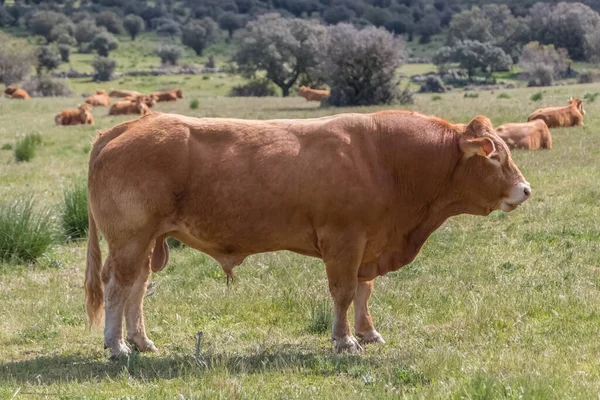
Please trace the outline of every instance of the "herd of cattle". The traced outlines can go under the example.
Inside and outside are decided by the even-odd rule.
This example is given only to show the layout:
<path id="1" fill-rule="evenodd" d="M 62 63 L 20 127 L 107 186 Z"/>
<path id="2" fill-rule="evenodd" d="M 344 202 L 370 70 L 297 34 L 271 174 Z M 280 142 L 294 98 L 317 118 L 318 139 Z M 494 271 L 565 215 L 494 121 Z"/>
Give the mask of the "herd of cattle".
<path id="1" fill-rule="evenodd" d="M 183 94 L 181 89 L 159 92 L 155 92 L 145 95 L 137 91 L 123 90 L 111 90 L 108 94 L 103 90 L 97 90 L 95 94 L 88 96 L 83 104 L 80 105 L 75 109 L 64 110 L 55 115 L 55 121 L 56 125 L 67 125 L 94 124 L 94 118 L 91 112 L 93 107 L 106 107 L 110 106 L 108 115 L 119 115 L 132 114 L 145 115 L 151 111 L 149 109 L 155 106 L 157 102 L 172 101 L 183 98 Z M 9 86 L 4 93 L 14 99 L 20 99 L 27 100 L 31 98 L 26 91 L 22 89 Z M 122 99 L 111 104 L 111 97 Z"/>

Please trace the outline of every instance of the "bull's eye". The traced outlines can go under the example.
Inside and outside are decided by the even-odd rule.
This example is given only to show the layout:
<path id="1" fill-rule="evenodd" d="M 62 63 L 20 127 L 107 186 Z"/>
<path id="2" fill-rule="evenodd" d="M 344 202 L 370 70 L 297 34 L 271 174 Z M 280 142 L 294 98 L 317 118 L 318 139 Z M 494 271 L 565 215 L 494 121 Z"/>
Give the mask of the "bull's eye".
<path id="1" fill-rule="evenodd" d="M 500 157 L 501 156 L 497 153 L 490 155 L 490 158 L 498 162 L 502 161 L 501 160 Z"/>

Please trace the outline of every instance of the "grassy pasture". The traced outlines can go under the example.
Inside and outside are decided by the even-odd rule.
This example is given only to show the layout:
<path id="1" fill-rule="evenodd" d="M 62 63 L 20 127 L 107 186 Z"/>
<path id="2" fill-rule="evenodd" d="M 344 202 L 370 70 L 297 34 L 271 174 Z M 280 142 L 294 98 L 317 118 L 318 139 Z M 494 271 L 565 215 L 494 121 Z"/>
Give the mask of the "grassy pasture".
<path id="1" fill-rule="evenodd" d="M 0 264 L 0 398 L 34 399 L 41 398 L 103 398 L 175 399 L 179 393 L 186 398 L 481 398 L 593 398 L 600 394 L 600 187 L 597 180 L 600 175 L 600 103 L 586 104 L 585 127 L 553 130 L 554 148 L 550 151 L 514 151 L 514 158 L 535 191 L 531 200 L 511 214 L 495 212 L 488 217 L 461 216 L 449 220 L 431 237 L 413 264 L 378 280 L 370 303 L 377 327 L 388 343 L 368 346 L 361 356 L 334 353 L 328 330 L 323 330 L 323 310 L 329 307 L 324 265 L 319 260 L 285 252 L 255 255 L 236 269 L 237 282 L 228 288 L 219 265 L 209 257 L 185 247 L 173 250 L 166 270 L 152 276 L 153 286 L 145 302 L 148 333 L 162 352 L 158 355 L 135 354 L 127 360 L 110 363 L 102 346 L 102 332 L 87 330 L 82 286 L 86 243 L 58 241 L 35 265 Z M 0 100 L 0 145 L 15 143 L 18 135 L 38 132 L 43 138 L 32 161 L 16 163 L 10 150 L 0 150 L 0 200 L 5 201 L 32 195 L 40 208 L 52 208 L 58 233 L 64 191 L 86 176 L 88 153 L 97 129 L 109 128 L 129 117 L 108 117 L 106 108 L 93 109 L 96 126 L 54 127 L 54 113 L 77 105 L 80 97 L 21 101 Z M 378 108 L 321 109 L 299 97 L 255 99 L 222 97 L 236 78 L 164 77 L 135 79 L 106 85 L 149 91 L 171 86 L 183 87 L 187 98 L 175 103 L 160 103 L 155 110 L 201 117 L 282 118 L 306 118 L 342 112 L 372 112 Z M 567 98 L 600 91 L 600 84 L 547 88 L 541 101 L 531 102 L 532 89 L 507 90 L 511 98 L 498 98 L 499 93 L 482 92 L 478 98 L 463 98 L 461 92 L 445 94 L 433 102 L 430 94 L 418 95 L 416 104 L 409 108 L 464 123 L 477 114 L 488 115 L 495 124 L 524 120 L 535 107 L 566 104 Z M 97 84 L 73 81 L 76 92 L 94 91 Z M 195 360 L 198 330 L 203 332 L 199 359 Z M 189 101 L 197 98 L 200 107 L 191 111 Z"/>

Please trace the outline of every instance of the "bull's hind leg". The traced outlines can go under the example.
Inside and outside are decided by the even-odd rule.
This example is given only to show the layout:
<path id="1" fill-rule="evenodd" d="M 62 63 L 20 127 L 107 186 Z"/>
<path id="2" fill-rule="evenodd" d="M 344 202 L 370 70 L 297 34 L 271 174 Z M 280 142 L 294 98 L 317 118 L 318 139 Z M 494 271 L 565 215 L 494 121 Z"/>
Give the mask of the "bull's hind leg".
<path id="1" fill-rule="evenodd" d="M 127 332 L 127 340 L 132 344 L 140 351 L 145 351 L 158 352 L 153 342 L 146 336 L 143 312 L 143 300 L 146 292 L 148 280 L 151 273 L 150 260 L 148 256 L 143 264 L 139 274 L 131 289 L 130 294 L 125 306 L 125 316 Z"/>
<path id="2" fill-rule="evenodd" d="M 112 359 L 128 355 L 130 351 L 123 338 L 123 323 L 124 311 L 133 287 L 141 273 L 142 266 L 148 266 L 149 245 L 144 246 L 133 242 L 124 247 L 117 249 L 109 248 L 109 253 L 103 273 L 103 278 L 105 282 L 105 328 L 104 332 L 105 340 L 105 347 L 110 349 Z"/>
<path id="3" fill-rule="evenodd" d="M 346 240 L 342 237 L 337 237 L 334 246 L 326 249 L 324 256 L 329 287 L 330 292 L 333 299 L 334 307 L 334 318 L 332 334 L 332 339 L 336 341 L 336 349 L 340 351 L 361 352 L 362 348 L 356 339 L 352 336 L 347 316 L 348 310 L 356 294 L 358 283 L 358 270 L 361 262 L 364 249 L 364 242 L 353 237 Z"/>
<path id="4" fill-rule="evenodd" d="M 381 335 L 375 330 L 370 313 L 368 305 L 368 301 L 374 286 L 374 280 L 359 282 L 356 294 L 354 300 L 355 324 L 355 333 L 363 343 L 372 343 L 376 342 L 385 343 Z"/>

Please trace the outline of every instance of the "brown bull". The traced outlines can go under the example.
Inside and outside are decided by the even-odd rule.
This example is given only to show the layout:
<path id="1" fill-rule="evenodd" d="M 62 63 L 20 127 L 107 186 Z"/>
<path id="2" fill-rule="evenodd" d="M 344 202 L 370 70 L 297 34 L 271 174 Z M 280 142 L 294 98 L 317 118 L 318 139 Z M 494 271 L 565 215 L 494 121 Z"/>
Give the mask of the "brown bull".
<path id="1" fill-rule="evenodd" d="M 97 90 L 95 94 L 91 95 L 87 98 L 85 102 L 93 106 L 106 106 L 110 105 L 110 98 L 106 93 L 104 90 Z"/>
<path id="2" fill-rule="evenodd" d="M 575 99 L 571 98 L 569 101 L 569 106 L 563 107 L 552 107 L 539 109 L 534 112 L 528 117 L 528 121 L 539 119 L 543 120 L 546 124 L 548 128 L 564 127 L 579 126 L 583 125 L 583 116 L 585 112 L 582 101 L 579 99 Z"/>
<path id="3" fill-rule="evenodd" d="M 62 111 L 55 116 L 55 125 L 67 125 L 90 124 L 94 124 L 94 120 L 93 116 L 91 112 L 92 107 L 89 103 L 84 103 L 76 109 L 66 110 Z"/>
<path id="4" fill-rule="evenodd" d="M 173 101 L 183 98 L 182 90 L 181 89 L 177 89 L 175 90 L 160 92 L 154 92 L 150 94 L 156 96 L 158 102 Z"/>
<path id="5" fill-rule="evenodd" d="M 137 96 L 134 101 L 127 100 L 117 101 L 110 107 L 108 115 L 117 115 L 136 114 L 145 115 L 150 112 L 150 111 L 146 103 L 148 101 L 146 96 Z"/>
<path id="6" fill-rule="evenodd" d="M 506 123 L 496 128 L 496 131 L 501 138 L 505 141 L 509 148 L 513 149 L 517 148 L 530 150 L 545 149 L 552 149 L 552 137 L 546 124 L 542 119 L 537 119 L 532 121 L 524 123 Z"/>
<path id="7" fill-rule="evenodd" d="M 308 101 L 320 101 L 323 97 L 327 97 L 331 95 L 329 90 L 322 90 L 312 89 L 308 87 L 304 86 L 301 86 L 298 93 Z"/>
<path id="8" fill-rule="evenodd" d="M 136 91 L 124 90 L 114 90 L 114 89 L 109 92 L 109 96 L 112 97 L 118 97 L 122 98 L 130 96 L 136 97 L 142 95 L 142 93 Z"/>
<path id="9" fill-rule="evenodd" d="M 157 96 L 153 94 L 149 94 L 151 95 L 143 96 L 144 102 L 149 108 L 151 108 L 155 106 L 157 102 Z M 129 96 L 122 99 L 125 100 L 135 102 L 137 101 L 137 97 L 140 97 L 138 96 Z"/>
<path id="10" fill-rule="evenodd" d="M 12 86 L 8 86 L 4 92 L 5 94 L 10 96 L 13 99 L 21 99 L 26 100 L 30 99 L 30 97 L 26 91 L 22 89 L 16 88 Z"/>
<path id="11" fill-rule="evenodd" d="M 476 117 L 468 124 L 453 125 L 440 119 L 410 112 L 395 111 L 370 114 L 343 114 L 319 119 L 258 121 L 231 119 L 196 118 L 157 113 L 119 125 L 99 135 L 89 157 L 89 236 L 86 275 L 86 307 L 91 324 L 98 323 L 105 308 L 105 342 L 113 358 L 130 352 L 123 338 L 122 320 L 125 316 L 128 340 L 142 351 L 157 351 L 152 341 L 146 336 L 142 303 L 150 273 L 163 269 L 168 259 L 167 236 L 173 237 L 217 259 L 227 275 L 249 255 L 285 249 L 324 260 L 335 312 L 332 336 L 338 350 L 361 351 L 361 346 L 352 334 L 347 317 L 348 308 L 354 302 L 356 335 L 366 342 L 384 342 L 374 326 L 367 306 L 375 278 L 412 262 L 429 236 L 449 217 L 459 214 L 487 215 L 494 210 L 512 211 L 529 197 L 531 189 L 512 160 L 510 151 L 485 117 Z M 108 256 L 103 267 L 97 231 L 102 233 L 108 245 Z"/>

